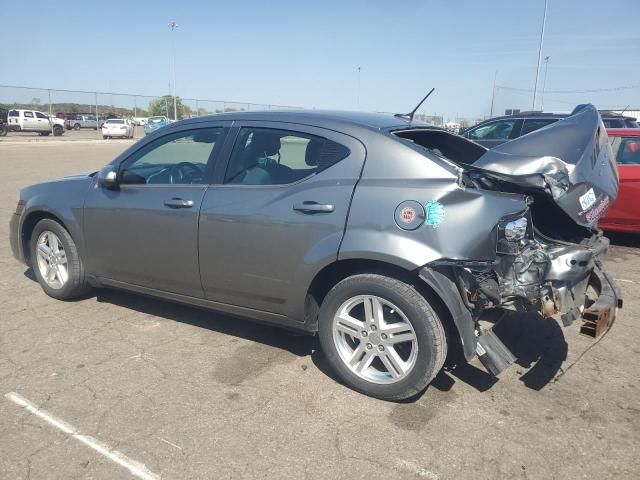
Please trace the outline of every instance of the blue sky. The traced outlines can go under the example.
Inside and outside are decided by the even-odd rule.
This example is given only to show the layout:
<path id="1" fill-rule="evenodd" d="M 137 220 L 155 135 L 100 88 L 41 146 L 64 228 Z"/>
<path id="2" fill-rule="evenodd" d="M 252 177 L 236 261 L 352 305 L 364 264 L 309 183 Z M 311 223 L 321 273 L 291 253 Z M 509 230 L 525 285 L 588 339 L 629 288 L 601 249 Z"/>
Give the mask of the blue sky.
<path id="1" fill-rule="evenodd" d="M 180 96 L 314 107 L 396 112 L 409 110 L 432 86 L 437 88 L 422 112 L 469 117 L 489 114 L 494 73 L 497 69 L 498 84 L 524 90 L 533 89 L 539 33 L 544 0 L 370 1 L 188 1 L 56 1 L 32 1 L 3 1 L 0 16 L 5 41 L 0 68 L 0 84 L 122 92 L 155 95 L 169 92 L 169 20 L 175 20 L 180 25 L 175 33 L 177 92 Z M 543 55 L 550 55 L 546 88 L 550 91 L 599 89 L 640 85 L 640 0 L 550 0 Z M 603 107 L 640 107 L 640 87 L 620 91 L 545 95 L 545 110 L 570 110 L 573 104 L 588 101 Z M 531 108 L 531 93 L 499 89 L 496 98 L 496 112 L 508 107 Z M 357 100 L 357 66 L 362 68 L 359 106 Z"/>

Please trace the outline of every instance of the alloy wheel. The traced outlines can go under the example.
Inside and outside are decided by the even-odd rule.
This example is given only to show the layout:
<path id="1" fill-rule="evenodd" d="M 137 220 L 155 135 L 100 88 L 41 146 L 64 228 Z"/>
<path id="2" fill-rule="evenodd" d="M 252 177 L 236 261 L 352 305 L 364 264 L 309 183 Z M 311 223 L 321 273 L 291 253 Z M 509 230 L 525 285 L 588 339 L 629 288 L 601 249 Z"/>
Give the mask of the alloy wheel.
<path id="1" fill-rule="evenodd" d="M 404 313 L 397 307 L 386 299 L 371 295 L 360 295 L 351 298 L 343 303 L 334 316 L 332 328 L 335 345 L 342 361 L 353 373 L 370 382 L 382 384 L 394 383 L 403 379 L 411 372 L 416 362 L 418 347 L 417 337 L 413 327 Z"/>
<path id="2" fill-rule="evenodd" d="M 54 289 L 59 289 L 63 288 L 69 278 L 69 274 L 67 256 L 61 241 L 56 234 L 48 230 L 44 230 L 38 238 L 36 250 L 37 260 L 37 265 L 41 276 L 48 286 Z"/>

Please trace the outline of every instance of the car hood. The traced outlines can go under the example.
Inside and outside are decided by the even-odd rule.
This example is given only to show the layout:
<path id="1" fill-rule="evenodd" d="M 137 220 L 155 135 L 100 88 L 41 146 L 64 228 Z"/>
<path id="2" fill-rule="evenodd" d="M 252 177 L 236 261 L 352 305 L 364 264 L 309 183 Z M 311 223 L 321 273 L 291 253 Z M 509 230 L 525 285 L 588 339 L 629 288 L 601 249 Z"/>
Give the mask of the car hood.
<path id="1" fill-rule="evenodd" d="M 593 227 L 616 198 L 618 190 L 618 172 L 608 139 L 607 133 L 597 110 L 593 105 L 580 105 L 565 119 L 489 150 L 464 169 L 480 173 L 534 195 L 547 195 L 576 223 L 585 227 Z"/>

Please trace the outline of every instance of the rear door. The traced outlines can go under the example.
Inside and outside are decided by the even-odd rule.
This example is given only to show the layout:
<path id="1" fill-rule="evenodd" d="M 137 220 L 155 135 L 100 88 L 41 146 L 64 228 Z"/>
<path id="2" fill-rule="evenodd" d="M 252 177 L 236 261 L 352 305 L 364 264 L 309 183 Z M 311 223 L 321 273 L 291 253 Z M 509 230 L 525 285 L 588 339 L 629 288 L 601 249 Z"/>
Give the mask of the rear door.
<path id="1" fill-rule="evenodd" d="M 352 194 L 361 172 L 365 158 L 365 147 L 356 139 L 333 131 L 307 126 L 275 122 L 240 122 L 230 159 L 224 171 L 219 172 L 218 184 L 209 187 L 203 201 L 200 217 L 199 244 L 201 277 L 206 298 L 217 302 L 294 317 L 304 303 L 306 289 L 315 273 L 323 266 L 335 260 L 343 234 Z"/>
<path id="2" fill-rule="evenodd" d="M 609 226 L 622 229 L 631 227 L 640 228 L 640 136 L 628 136 L 626 137 L 613 137 L 611 142 L 614 155 L 618 165 L 619 177 L 619 187 L 618 196 L 615 202 L 601 221 L 599 225 L 605 228 Z"/>

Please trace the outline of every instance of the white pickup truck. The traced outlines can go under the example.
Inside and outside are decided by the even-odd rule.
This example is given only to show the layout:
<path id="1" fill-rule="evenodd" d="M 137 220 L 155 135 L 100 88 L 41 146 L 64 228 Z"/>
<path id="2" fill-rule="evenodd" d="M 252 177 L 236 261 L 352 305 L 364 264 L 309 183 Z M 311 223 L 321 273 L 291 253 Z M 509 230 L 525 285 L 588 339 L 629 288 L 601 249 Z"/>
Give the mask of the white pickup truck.
<path id="1" fill-rule="evenodd" d="M 42 112 L 38 111 L 17 109 L 13 109 L 8 111 L 7 120 L 8 118 L 7 126 L 9 131 L 30 132 L 34 132 L 46 136 L 52 133 L 55 136 L 61 136 L 64 132 L 64 120 L 53 117 L 50 117 Z"/>

